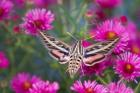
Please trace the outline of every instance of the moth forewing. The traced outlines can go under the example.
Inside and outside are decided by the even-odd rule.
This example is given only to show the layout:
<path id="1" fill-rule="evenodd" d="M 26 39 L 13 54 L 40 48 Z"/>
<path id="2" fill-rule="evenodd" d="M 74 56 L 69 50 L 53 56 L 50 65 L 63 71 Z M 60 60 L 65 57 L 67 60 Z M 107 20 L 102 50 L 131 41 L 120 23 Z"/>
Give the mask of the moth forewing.
<path id="1" fill-rule="evenodd" d="M 96 44 L 92 46 L 90 46 L 85 49 L 86 53 L 84 54 L 89 55 L 90 55 L 98 53 L 101 53 L 107 55 L 109 53 L 111 52 L 109 51 L 113 51 L 112 50 L 117 43 L 119 39 L 120 38 L 116 38 L 116 39 L 104 42 L 102 42 L 98 44 Z"/>
<path id="2" fill-rule="evenodd" d="M 40 36 L 41 40 L 45 46 L 49 51 L 50 56 L 51 56 L 55 59 L 59 61 L 60 61 L 61 64 L 63 64 L 67 63 L 68 59 L 67 58 L 69 51 L 69 46 L 63 42 L 59 40 L 58 40 L 55 38 L 51 36 L 50 36 L 43 32 L 38 32 L 40 33 L 39 38 Z"/>
<path id="3" fill-rule="evenodd" d="M 70 46 L 63 42 L 59 40 L 58 40 L 55 38 L 51 36 L 50 36 L 43 32 L 38 32 L 41 34 L 39 35 L 42 41 L 45 45 L 48 50 L 57 49 L 63 52 L 69 53 L 68 52 L 70 51 L 68 51 L 70 47 Z"/>
<path id="4" fill-rule="evenodd" d="M 83 60 L 84 64 L 87 66 L 92 66 L 98 63 L 103 62 L 106 58 L 106 56 L 110 54 L 112 51 L 117 42 L 118 42 L 119 38 L 117 38 L 115 39 L 110 41 L 104 42 L 99 43 L 88 47 L 89 48 L 86 48 L 85 56 Z"/>

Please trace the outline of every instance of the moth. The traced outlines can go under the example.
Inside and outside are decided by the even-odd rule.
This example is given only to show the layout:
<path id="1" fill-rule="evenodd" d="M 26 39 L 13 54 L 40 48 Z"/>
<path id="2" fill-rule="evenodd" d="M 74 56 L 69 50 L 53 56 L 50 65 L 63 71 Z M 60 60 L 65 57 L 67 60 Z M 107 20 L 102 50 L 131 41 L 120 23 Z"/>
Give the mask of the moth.
<path id="1" fill-rule="evenodd" d="M 87 66 L 92 66 L 103 61 L 103 60 L 107 58 L 106 57 L 108 54 L 112 52 L 112 50 L 116 44 L 119 40 L 119 38 L 113 39 L 115 40 L 111 40 L 104 42 L 100 42 L 85 48 L 82 46 L 82 42 L 81 40 L 76 42 L 71 46 L 45 33 L 40 31 L 39 34 L 39 36 L 47 49 L 49 50 L 49 54 L 55 59 L 59 61 L 60 64 L 64 64 L 68 63 L 68 67 L 67 70 L 71 78 L 75 77 L 74 76 L 78 71 L 82 65 L 83 64 Z"/>

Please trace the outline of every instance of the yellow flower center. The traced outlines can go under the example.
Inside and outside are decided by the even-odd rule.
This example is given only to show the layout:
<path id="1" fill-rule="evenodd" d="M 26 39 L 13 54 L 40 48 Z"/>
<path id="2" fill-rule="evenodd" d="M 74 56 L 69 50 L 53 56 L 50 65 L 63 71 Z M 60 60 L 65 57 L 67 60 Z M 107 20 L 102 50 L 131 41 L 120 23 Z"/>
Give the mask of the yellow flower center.
<path id="1" fill-rule="evenodd" d="M 24 91 L 25 90 L 27 90 L 32 87 L 32 85 L 29 81 L 25 81 L 23 84 Z"/>
<path id="2" fill-rule="evenodd" d="M 127 62 L 124 66 L 124 72 L 129 74 L 133 73 L 134 69 L 134 66 L 132 64 L 128 63 Z"/>
<path id="3" fill-rule="evenodd" d="M 117 35 L 114 31 L 110 31 L 106 33 L 106 39 L 111 40 L 115 39 L 116 37 L 117 39 Z"/>
<path id="4" fill-rule="evenodd" d="M 95 93 L 93 89 L 91 88 L 87 88 L 86 91 L 86 93 Z"/>
<path id="5" fill-rule="evenodd" d="M 140 54 L 140 47 L 137 46 L 137 45 L 133 45 L 135 46 L 132 46 L 132 52 L 138 54 Z"/>
<path id="6" fill-rule="evenodd" d="M 37 28 L 41 28 L 43 24 L 43 21 L 41 20 L 36 20 L 35 19 L 34 24 Z"/>

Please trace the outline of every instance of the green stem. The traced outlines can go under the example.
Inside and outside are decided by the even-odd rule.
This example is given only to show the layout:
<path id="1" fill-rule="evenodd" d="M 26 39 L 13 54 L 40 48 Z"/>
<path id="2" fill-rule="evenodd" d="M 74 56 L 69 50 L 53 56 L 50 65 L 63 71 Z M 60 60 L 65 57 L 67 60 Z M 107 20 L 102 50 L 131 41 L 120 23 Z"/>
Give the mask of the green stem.
<path id="1" fill-rule="evenodd" d="M 140 81 L 135 89 L 135 93 L 139 93 L 140 91 L 139 92 L 140 86 Z"/>
<path id="2" fill-rule="evenodd" d="M 70 0 L 70 6 L 72 14 L 73 16 L 75 14 L 76 6 L 76 0 L 75 2 L 72 0 Z"/>
<path id="3" fill-rule="evenodd" d="M 82 7 L 78 13 L 77 16 L 78 14 L 77 19 L 77 21 L 75 22 L 79 23 L 80 21 L 80 20 L 84 14 L 87 8 L 87 3 L 84 2 L 81 7 Z"/>
<path id="4" fill-rule="evenodd" d="M 88 22 L 86 20 L 85 23 L 84 32 L 88 31 Z M 86 33 L 85 34 L 86 36 Z"/>
<path id="5" fill-rule="evenodd" d="M 107 74 L 107 78 L 108 82 L 111 82 L 111 78 L 110 74 Z"/>
<path id="6" fill-rule="evenodd" d="M 2 30 L 11 34 L 12 30 L 11 32 L 10 30 L 3 21 L 2 23 L 1 21 L 0 25 L 1 29 L 4 29 Z"/>
<path id="7" fill-rule="evenodd" d="M 29 61 L 27 61 L 31 56 L 30 55 L 32 54 L 28 53 L 22 58 L 22 60 L 19 65 L 18 67 L 18 71 L 22 69 L 23 67 L 24 69 L 25 64 Z"/>
<path id="8" fill-rule="evenodd" d="M 107 85 L 107 81 L 106 83 L 100 76 L 97 76 L 97 79 L 102 83 L 105 85 Z"/>
<path id="9" fill-rule="evenodd" d="M 3 88 L 2 93 L 6 93 L 6 88 Z"/>
<path id="10" fill-rule="evenodd" d="M 9 80 L 11 77 L 12 77 L 15 72 L 15 60 L 14 55 L 15 51 L 14 53 L 15 50 L 13 48 L 13 51 L 9 51 L 9 55 L 11 62 L 10 60 L 11 64 L 10 62 L 11 67 Z"/>
<path id="11" fill-rule="evenodd" d="M 65 9 L 64 11 L 61 5 L 59 8 L 60 15 L 61 13 L 62 15 L 60 16 L 62 23 L 63 27 L 62 25 L 63 29 L 62 31 L 64 32 L 67 31 L 67 27 L 66 18 L 63 16 L 65 13 Z"/>

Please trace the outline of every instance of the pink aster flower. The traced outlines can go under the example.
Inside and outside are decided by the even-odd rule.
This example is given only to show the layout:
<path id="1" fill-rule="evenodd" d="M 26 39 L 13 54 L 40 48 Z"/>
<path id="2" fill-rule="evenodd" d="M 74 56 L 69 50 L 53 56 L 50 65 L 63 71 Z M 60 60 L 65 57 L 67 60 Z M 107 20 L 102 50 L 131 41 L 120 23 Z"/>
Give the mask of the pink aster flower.
<path id="1" fill-rule="evenodd" d="M 57 82 L 50 83 L 49 81 L 43 82 L 45 81 L 39 81 L 41 82 L 34 83 L 32 88 L 31 88 L 29 93 L 57 93 L 57 92 L 59 88 L 59 86 Z"/>
<path id="2" fill-rule="evenodd" d="M 29 89 L 32 88 L 32 85 L 37 82 L 41 81 L 41 79 L 35 76 L 31 76 L 30 74 L 26 73 L 20 73 L 16 75 L 16 77 L 15 75 L 11 81 L 11 86 L 12 90 L 16 93 L 29 93 Z"/>
<path id="3" fill-rule="evenodd" d="M 97 27 L 97 30 L 95 31 L 96 35 L 95 37 L 97 41 L 103 41 L 112 40 L 118 37 L 120 38 L 119 42 L 117 44 L 114 48 L 114 53 L 119 53 L 124 52 L 127 47 L 129 39 L 129 36 L 128 31 L 127 33 L 125 27 L 120 23 L 122 22 L 112 20 L 108 20 L 104 22 L 103 23 L 103 24 Z"/>
<path id="4" fill-rule="evenodd" d="M 137 36 L 138 32 L 137 34 L 137 27 L 135 23 L 130 21 L 128 23 L 127 21 L 126 30 L 127 31 L 129 32 L 129 36 L 131 40 L 135 40 Z"/>
<path id="5" fill-rule="evenodd" d="M 108 93 L 134 93 L 134 92 L 131 88 L 127 87 L 126 86 L 124 83 L 118 82 L 116 83 L 111 83 L 107 86 L 108 90 Z"/>
<path id="6" fill-rule="evenodd" d="M 96 0 L 94 1 L 102 7 L 105 8 L 114 8 L 118 6 L 122 3 L 122 0 Z"/>
<path id="7" fill-rule="evenodd" d="M 140 76 L 140 57 L 137 55 L 130 52 L 126 52 L 128 53 L 124 53 L 117 56 L 116 64 L 115 69 L 116 73 L 120 75 L 120 77 L 122 77 L 127 80 L 130 81 L 131 80 L 135 80 L 135 78 Z"/>
<path id="8" fill-rule="evenodd" d="M 9 64 L 9 61 L 4 52 L 0 51 L 0 69 L 8 68 Z"/>
<path id="9" fill-rule="evenodd" d="M 11 11 L 12 11 L 13 3 L 11 1 L 5 0 L 0 0 L 0 20 L 5 19 L 3 18 L 8 18 L 10 16 L 8 16 Z"/>
<path id="10" fill-rule="evenodd" d="M 72 90 L 76 93 L 107 93 L 107 92 L 106 88 L 102 85 L 101 84 L 97 84 L 97 82 L 93 81 L 84 81 L 83 85 L 81 81 L 77 81 L 71 86 L 71 90 Z"/>
<path id="11" fill-rule="evenodd" d="M 133 40 L 129 41 L 128 50 L 133 53 L 140 56 L 140 45 L 139 41 L 140 39 L 135 39 L 137 40 Z"/>
<path id="12" fill-rule="evenodd" d="M 22 27 L 23 28 L 24 28 L 26 33 L 31 35 L 35 35 L 39 32 L 37 31 L 45 31 L 50 30 L 54 27 L 50 24 L 54 21 L 54 15 L 50 12 L 52 11 L 46 11 L 46 9 L 33 9 L 29 11 L 28 11 L 23 19 L 24 21 L 25 22 L 21 25 Z"/>

